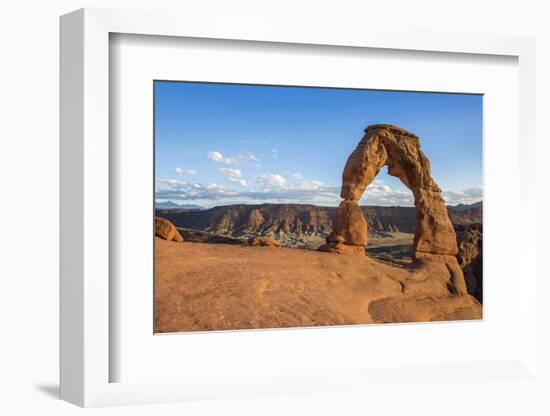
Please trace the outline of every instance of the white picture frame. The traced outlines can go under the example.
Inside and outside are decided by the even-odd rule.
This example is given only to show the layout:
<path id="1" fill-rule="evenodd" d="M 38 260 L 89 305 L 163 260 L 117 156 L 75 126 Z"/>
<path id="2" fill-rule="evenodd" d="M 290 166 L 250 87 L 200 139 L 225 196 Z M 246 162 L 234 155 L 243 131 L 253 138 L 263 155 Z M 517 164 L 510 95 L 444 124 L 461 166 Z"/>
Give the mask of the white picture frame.
<path id="1" fill-rule="evenodd" d="M 339 390 L 390 381 L 395 378 L 405 380 L 414 372 L 413 379 L 429 382 L 440 377 L 474 383 L 484 380 L 536 380 L 536 273 L 531 244 L 535 241 L 536 217 L 526 213 L 535 193 L 528 173 L 535 163 L 535 43 L 533 38 L 501 35 L 370 30 L 364 28 L 332 31 L 321 28 L 303 31 L 298 28 L 281 28 L 275 23 L 226 22 L 222 19 L 208 27 L 188 16 L 160 13 L 98 9 L 83 9 L 61 17 L 61 351 L 61 398 L 84 407 L 191 400 L 201 398 L 245 397 L 256 395 L 314 393 Z M 110 87 L 109 64 L 109 36 L 120 34 L 250 41 L 292 44 L 437 52 L 445 54 L 500 55 L 518 58 L 519 71 L 519 189 L 518 208 L 520 213 L 517 250 L 518 270 L 522 270 L 522 285 L 517 292 L 518 346 L 507 360 L 460 363 L 450 360 L 439 365 L 418 363 L 414 370 L 384 367 L 363 369 L 335 368 L 324 377 L 316 371 L 300 374 L 289 372 L 254 378 L 228 373 L 200 377 L 197 373 L 187 379 L 175 381 L 113 382 L 109 367 L 119 358 L 110 347 L 110 311 L 114 308 L 109 277 L 114 263 L 110 256 L 110 172 L 114 170 L 109 154 L 109 105 Z"/>

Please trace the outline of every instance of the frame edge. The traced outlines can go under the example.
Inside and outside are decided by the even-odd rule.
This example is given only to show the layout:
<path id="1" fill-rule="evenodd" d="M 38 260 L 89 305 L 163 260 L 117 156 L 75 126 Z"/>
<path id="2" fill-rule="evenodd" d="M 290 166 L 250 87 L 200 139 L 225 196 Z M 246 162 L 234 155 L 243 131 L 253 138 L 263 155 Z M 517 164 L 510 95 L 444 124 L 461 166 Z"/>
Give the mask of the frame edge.
<path id="1" fill-rule="evenodd" d="M 60 17 L 60 147 L 59 151 L 60 161 L 60 288 L 60 398 L 69 402 L 80 406 L 84 406 L 84 215 L 84 87 L 84 11 L 81 9 Z"/>

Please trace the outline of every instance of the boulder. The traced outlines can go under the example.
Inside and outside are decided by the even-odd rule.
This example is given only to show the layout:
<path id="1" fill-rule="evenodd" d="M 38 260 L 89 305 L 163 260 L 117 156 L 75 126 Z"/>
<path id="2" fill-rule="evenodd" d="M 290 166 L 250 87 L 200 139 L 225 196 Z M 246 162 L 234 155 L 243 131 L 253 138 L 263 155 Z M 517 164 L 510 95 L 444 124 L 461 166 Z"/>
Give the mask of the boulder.
<path id="1" fill-rule="evenodd" d="M 168 241 L 173 241 L 180 242 L 184 241 L 182 237 L 174 225 L 169 221 L 163 218 L 159 217 L 155 217 L 155 235 L 159 237 Z"/>
<path id="2" fill-rule="evenodd" d="M 251 246 L 264 246 L 275 247 L 279 247 L 281 246 L 280 242 L 272 238 L 263 236 L 255 236 L 257 237 L 253 237 L 248 240 L 248 244 Z"/>

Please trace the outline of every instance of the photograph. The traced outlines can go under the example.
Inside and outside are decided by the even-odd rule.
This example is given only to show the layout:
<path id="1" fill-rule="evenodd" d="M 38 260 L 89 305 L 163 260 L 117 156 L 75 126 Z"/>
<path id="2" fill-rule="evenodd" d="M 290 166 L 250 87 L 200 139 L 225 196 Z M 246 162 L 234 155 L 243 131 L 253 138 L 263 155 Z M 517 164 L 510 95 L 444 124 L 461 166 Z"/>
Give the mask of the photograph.
<path id="1" fill-rule="evenodd" d="M 154 80 L 154 94 L 154 230 L 154 333 L 290 328 L 476 320 L 483 320 L 483 94 L 476 94 L 196 82 Z"/>

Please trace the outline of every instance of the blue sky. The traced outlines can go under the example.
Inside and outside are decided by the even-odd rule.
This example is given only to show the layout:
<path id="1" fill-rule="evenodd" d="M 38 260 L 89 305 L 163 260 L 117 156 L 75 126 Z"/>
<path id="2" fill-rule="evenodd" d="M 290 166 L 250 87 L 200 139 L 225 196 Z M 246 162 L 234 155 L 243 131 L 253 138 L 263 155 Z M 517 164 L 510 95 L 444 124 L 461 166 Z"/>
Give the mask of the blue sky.
<path id="1" fill-rule="evenodd" d="M 448 205 L 481 201 L 482 173 L 482 97 L 477 95 L 315 88 L 169 82 L 155 81 L 155 135 L 156 197 L 157 203 L 169 201 L 179 204 L 192 204 L 208 207 L 238 203 L 309 203 L 334 206 L 338 204 L 342 170 L 348 157 L 362 137 L 364 128 L 371 124 L 388 123 L 407 129 L 420 137 L 421 148 L 431 161 L 432 175 L 443 191 Z M 362 197 L 361 204 L 390 205 L 413 205 L 412 193 L 396 178 L 389 176 L 384 168 Z"/>

